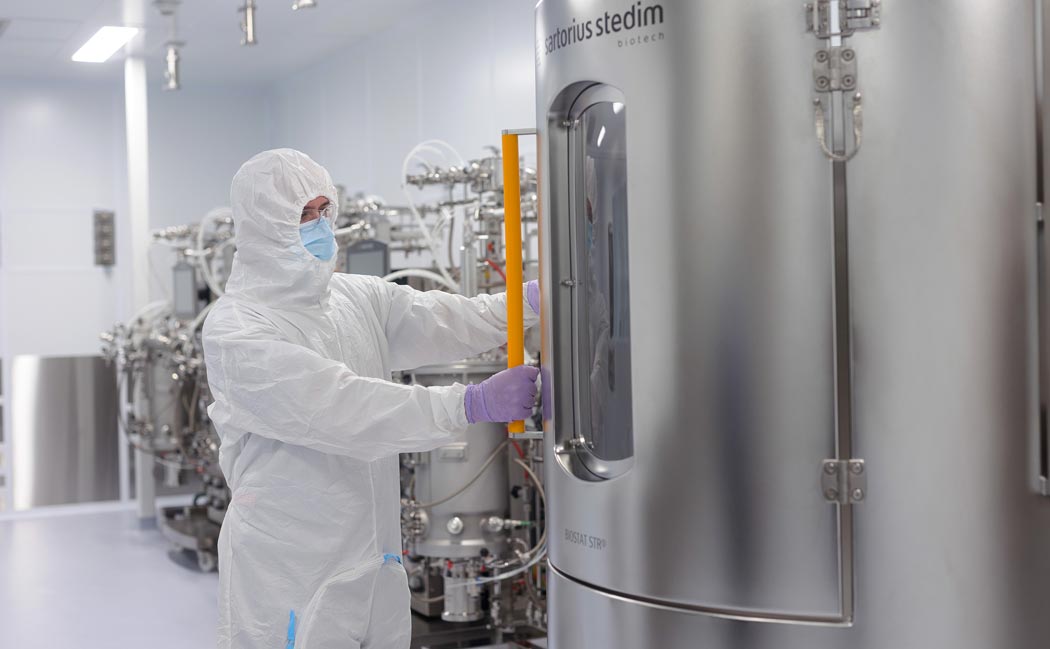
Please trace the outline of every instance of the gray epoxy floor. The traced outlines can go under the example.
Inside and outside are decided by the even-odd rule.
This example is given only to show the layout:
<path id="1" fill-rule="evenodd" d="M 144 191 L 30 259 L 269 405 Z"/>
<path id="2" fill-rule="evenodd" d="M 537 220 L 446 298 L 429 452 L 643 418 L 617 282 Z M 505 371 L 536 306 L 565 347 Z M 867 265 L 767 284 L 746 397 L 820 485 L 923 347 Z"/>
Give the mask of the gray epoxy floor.
<path id="1" fill-rule="evenodd" d="M 23 649 L 194 649 L 215 647 L 217 574 L 205 574 L 176 565 L 168 556 L 169 545 L 156 529 L 141 529 L 133 511 L 109 512 L 0 520 L 0 648 Z"/>

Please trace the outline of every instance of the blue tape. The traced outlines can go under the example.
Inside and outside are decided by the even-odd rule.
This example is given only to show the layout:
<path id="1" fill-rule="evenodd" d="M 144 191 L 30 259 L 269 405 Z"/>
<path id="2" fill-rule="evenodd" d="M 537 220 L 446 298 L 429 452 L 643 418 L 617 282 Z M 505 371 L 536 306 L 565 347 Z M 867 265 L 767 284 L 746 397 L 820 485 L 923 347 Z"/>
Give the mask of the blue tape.
<path id="1" fill-rule="evenodd" d="M 400 564 L 403 562 L 400 556 L 391 553 L 387 553 L 383 555 L 384 564 L 385 563 L 391 560 L 395 561 Z"/>
<path id="2" fill-rule="evenodd" d="M 286 649 L 294 649 L 296 633 L 296 617 L 294 611 L 290 611 L 290 616 L 287 634 L 287 640 Z"/>

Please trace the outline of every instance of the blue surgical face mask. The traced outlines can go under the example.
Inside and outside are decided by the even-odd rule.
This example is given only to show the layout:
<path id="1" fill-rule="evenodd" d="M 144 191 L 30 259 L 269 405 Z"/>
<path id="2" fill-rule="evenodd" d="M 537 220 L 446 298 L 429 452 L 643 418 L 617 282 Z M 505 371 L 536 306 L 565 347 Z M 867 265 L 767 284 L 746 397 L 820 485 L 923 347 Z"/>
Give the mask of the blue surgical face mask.
<path id="1" fill-rule="evenodd" d="M 337 250 L 337 245 L 333 231 L 326 217 L 320 217 L 312 221 L 300 225 L 300 233 L 303 245 L 315 258 L 324 261 L 328 261 L 333 258 Z"/>

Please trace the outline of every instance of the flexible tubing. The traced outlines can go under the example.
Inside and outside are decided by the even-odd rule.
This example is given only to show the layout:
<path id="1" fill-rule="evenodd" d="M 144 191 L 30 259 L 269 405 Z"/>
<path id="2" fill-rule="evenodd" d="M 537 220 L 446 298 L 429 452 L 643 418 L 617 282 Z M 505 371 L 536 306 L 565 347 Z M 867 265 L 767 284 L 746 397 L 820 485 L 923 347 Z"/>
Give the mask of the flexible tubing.
<path id="1" fill-rule="evenodd" d="M 453 499 L 463 493 L 479 479 L 493 462 L 497 459 L 502 451 L 506 448 L 509 443 L 510 439 L 506 439 L 498 445 L 478 471 L 466 484 L 455 492 L 448 496 L 439 500 L 424 504 L 416 503 L 411 504 L 413 507 L 419 509 L 428 509 L 445 503 Z"/>
<path id="2" fill-rule="evenodd" d="M 432 280 L 446 287 L 455 292 L 458 292 L 459 287 L 453 283 L 451 283 L 443 276 L 428 270 L 420 269 L 405 269 L 390 273 L 382 278 L 387 281 L 391 281 L 407 277 L 418 277 Z"/>
<path id="3" fill-rule="evenodd" d="M 225 218 L 232 216 L 232 211 L 227 208 L 217 208 L 206 213 L 199 224 L 197 236 L 197 248 L 199 255 L 196 259 L 203 278 L 212 293 L 219 297 L 225 294 L 224 290 L 218 286 L 211 272 L 208 261 L 209 257 L 204 248 L 204 235 L 207 223 L 220 217 Z M 211 254 L 217 253 L 233 241 L 229 240 L 217 247 Z"/>
<path id="4" fill-rule="evenodd" d="M 127 324 L 130 328 L 137 320 L 145 318 L 145 316 L 150 315 L 155 311 L 162 309 L 170 309 L 170 303 L 166 300 L 160 300 L 148 304 L 137 312 L 128 320 Z"/>
<path id="5" fill-rule="evenodd" d="M 195 332 L 202 324 L 210 311 L 216 302 L 213 301 L 206 305 L 192 322 L 190 326 L 190 331 Z"/>
<path id="6" fill-rule="evenodd" d="M 524 462 L 518 458 L 514 458 L 514 462 L 523 468 L 532 480 L 536 487 L 543 505 L 544 512 L 547 512 L 547 504 L 544 489 L 541 482 L 533 470 Z M 545 524 L 542 534 L 536 545 L 528 554 L 532 554 L 536 552 L 542 547 L 544 547 L 547 539 L 547 527 Z"/>
<path id="7" fill-rule="evenodd" d="M 454 155 L 457 163 L 462 167 L 464 164 L 462 158 L 456 150 L 446 142 L 439 140 L 427 140 L 415 146 L 404 159 L 402 167 L 401 180 L 401 185 L 407 200 L 410 211 L 416 222 L 432 255 L 436 266 L 449 287 L 455 292 L 459 292 L 459 286 L 452 278 L 440 256 L 435 241 L 413 201 L 406 181 L 409 165 L 419 152 L 428 151 L 439 154 L 447 161 L 448 157 L 434 145 L 441 146 Z"/>

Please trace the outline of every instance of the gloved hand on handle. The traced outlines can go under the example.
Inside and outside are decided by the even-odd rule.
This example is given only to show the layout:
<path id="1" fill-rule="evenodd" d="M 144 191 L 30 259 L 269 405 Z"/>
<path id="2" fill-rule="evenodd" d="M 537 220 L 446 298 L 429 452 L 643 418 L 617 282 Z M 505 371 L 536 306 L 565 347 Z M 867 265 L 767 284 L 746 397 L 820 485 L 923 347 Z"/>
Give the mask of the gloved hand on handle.
<path id="1" fill-rule="evenodd" d="M 500 372 L 479 384 L 467 386 L 465 405 L 467 419 L 470 424 L 482 422 L 508 422 L 526 419 L 531 416 L 537 392 L 536 380 L 540 369 L 529 366 L 518 366 Z"/>

